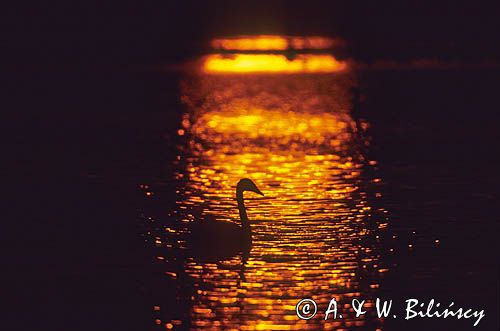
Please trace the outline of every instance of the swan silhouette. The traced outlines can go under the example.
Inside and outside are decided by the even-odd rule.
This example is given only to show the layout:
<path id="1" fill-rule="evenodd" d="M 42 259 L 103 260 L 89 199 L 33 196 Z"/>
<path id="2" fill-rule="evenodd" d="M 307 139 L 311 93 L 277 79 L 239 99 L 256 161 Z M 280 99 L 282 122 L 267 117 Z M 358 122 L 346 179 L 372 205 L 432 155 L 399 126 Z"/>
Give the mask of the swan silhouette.
<path id="1" fill-rule="evenodd" d="M 262 195 L 264 195 L 257 187 L 253 181 L 247 178 L 243 178 L 238 183 L 236 189 L 236 195 L 241 225 L 224 221 L 210 220 L 199 222 L 194 222 L 191 228 L 191 234 L 189 240 L 188 249 L 198 257 L 205 257 L 209 259 L 214 257 L 221 258 L 234 256 L 237 252 L 248 252 L 252 244 L 252 234 L 244 203 L 243 192 L 250 191 Z"/>

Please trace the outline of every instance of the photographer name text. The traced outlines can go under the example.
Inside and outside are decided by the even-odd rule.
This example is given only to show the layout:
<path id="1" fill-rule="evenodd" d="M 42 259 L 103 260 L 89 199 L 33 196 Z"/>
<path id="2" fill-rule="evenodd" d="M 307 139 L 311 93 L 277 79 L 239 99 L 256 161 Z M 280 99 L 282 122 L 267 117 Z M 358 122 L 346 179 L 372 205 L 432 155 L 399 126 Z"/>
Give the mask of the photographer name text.
<path id="1" fill-rule="evenodd" d="M 366 300 L 354 299 L 351 302 L 352 309 L 355 314 L 355 317 L 359 317 L 367 313 L 368 309 L 375 309 L 378 318 L 398 318 L 398 314 L 403 313 L 402 317 L 406 320 L 418 318 L 452 318 L 470 320 L 475 328 L 485 316 L 484 310 L 476 310 L 469 308 L 457 307 L 454 302 L 444 305 L 432 299 L 427 302 L 422 302 L 416 299 L 409 299 L 405 300 L 404 309 L 398 313 L 393 305 L 393 300 L 382 300 L 377 298 L 374 305 L 367 305 Z M 312 319 L 318 312 L 318 305 L 314 300 L 306 298 L 299 301 L 296 306 L 296 314 L 300 319 L 307 320 Z M 327 308 L 324 311 L 324 320 L 342 318 L 342 314 L 338 308 L 338 303 L 334 297 L 329 303 Z"/>

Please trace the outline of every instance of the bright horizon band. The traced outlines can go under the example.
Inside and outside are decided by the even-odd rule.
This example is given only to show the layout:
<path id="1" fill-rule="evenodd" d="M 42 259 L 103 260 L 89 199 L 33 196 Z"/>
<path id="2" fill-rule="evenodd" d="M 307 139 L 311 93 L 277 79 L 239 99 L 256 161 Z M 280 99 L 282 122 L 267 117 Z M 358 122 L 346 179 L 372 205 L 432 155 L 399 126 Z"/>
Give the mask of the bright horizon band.
<path id="1" fill-rule="evenodd" d="M 224 55 L 216 54 L 205 57 L 202 68 L 205 73 L 327 73 L 343 71 L 347 68 L 347 63 L 336 60 L 332 55 L 322 55 L 302 54 L 298 55 L 292 60 L 288 59 L 285 55 L 275 54 L 246 54 Z"/>
<path id="2" fill-rule="evenodd" d="M 257 50 L 262 51 L 279 50 L 296 49 L 294 50 L 313 49 L 318 50 L 325 49 L 329 49 L 334 46 L 340 46 L 344 45 L 344 41 L 340 39 L 334 39 L 325 37 L 315 36 L 306 37 L 292 36 L 268 35 L 260 35 L 258 36 L 243 36 L 228 38 L 222 38 L 214 39 L 211 43 L 212 49 L 231 50 L 242 51 Z"/>

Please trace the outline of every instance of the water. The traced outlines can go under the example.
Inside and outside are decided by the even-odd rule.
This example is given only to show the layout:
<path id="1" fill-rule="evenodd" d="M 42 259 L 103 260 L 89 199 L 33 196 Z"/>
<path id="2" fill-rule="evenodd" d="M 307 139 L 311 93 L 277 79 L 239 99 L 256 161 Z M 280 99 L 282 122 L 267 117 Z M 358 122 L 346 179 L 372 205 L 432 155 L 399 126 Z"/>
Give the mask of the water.
<path id="1" fill-rule="evenodd" d="M 186 278 L 177 279 L 180 272 L 192 279 L 193 291 L 188 312 L 182 312 L 177 318 L 159 313 L 158 319 L 168 326 L 187 323 L 194 329 L 240 329 L 244 330 L 293 329 L 313 329 L 322 324 L 319 318 L 313 323 L 299 322 L 294 313 L 296 303 L 307 296 L 317 298 L 319 304 L 327 306 L 333 294 L 343 303 L 363 293 L 368 300 L 379 285 L 379 278 L 389 270 L 380 263 L 377 239 L 387 224 L 386 210 L 377 206 L 376 199 L 382 195 L 376 188 L 382 183 L 376 176 L 376 161 L 367 159 L 363 153 L 370 142 L 359 133 L 350 113 L 350 90 L 355 78 L 345 75 L 291 76 L 206 76 L 186 78 L 183 82 L 182 99 L 187 106 L 178 133 L 182 138 L 179 147 L 175 185 L 178 196 L 176 207 L 164 222 L 167 230 L 165 234 L 150 231 L 149 242 L 154 242 L 160 247 L 167 246 L 163 255 L 158 257 L 169 276 L 177 278 L 176 286 L 181 287 Z M 169 265 L 179 253 L 174 250 L 190 244 L 176 239 L 176 235 L 190 230 L 182 226 L 189 222 L 210 221 L 210 217 L 237 223 L 239 218 L 235 202 L 235 184 L 243 177 L 251 177 L 265 194 L 265 198 L 247 198 L 247 207 L 252 224 L 253 246 L 246 262 L 239 255 L 228 261 L 198 262 L 195 256 L 181 262 L 181 270 Z M 358 318 L 345 314 L 344 320 L 323 323 L 325 328 L 366 325 L 366 317 Z M 154 185 L 145 184 L 145 195 L 154 194 Z"/>
<path id="2" fill-rule="evenodd" d="M 400 308 L 406 298 L 436 299 L 440 302 L 485 309 L 486 315 L 479 329 L 498 330 L 498 276 L 496 226 L 498 220 L 495 149 L 493 145 L 498 139 L 495 89 L 499 73 L 468 70 L 438 70 L 430 71 L 381 71 L 320 75 L 260 76 L 196 76 L 152 73 L 76 75 L 51 74 L 48 80 L 31 76 L 33 84 L 40 82 L 40 93 L 29 92 L 33 105 L 57 95 L 54 112 L 41 116 L 18 115 L 6 132 L 17 139 L 8 151 L 23 160 L 10 170 L 6 185 L 24 204 L 15 206 L 14 230 L 4 245 L 28 258 L 37 252 L 37 264 L 46 271 L 39 273 L 24 263 L 25 259 L 7 259 L 10 289 L 37 288 L 23 296 L 13 295 L 12 304 L 32 313 L 10 323 L 22 330 L 24 320 L 49 325 L 56 329 L 215 329 L 290 329 L 401 330 L 438 329 L 473 330 L 471 321 L 378 319 L 372 313 L 356 318 L 347 310 L 343 319 L 323 321 L 321 314 L 306 322 L 297 320 L 293 309 L 300 298 L 314 297 L 323 309 L 332 296 L 347 304 L 353 296 L 372 302 L 377 296 L 395 300 Z M 223 260 L 207 261 L 183 253 L 188 243 L 182 239 L 191 222 L 215 219 L 238 222 L 234 193 L 235 183 L 242 177 L 252 177 L 266 197 L 244 193 L 255 242 L 245 263 L 240 253 Z M 353 104 L 352 87 L 362 90 L 361 106 Z M 55 175 L 69 175 L 59 182 Z M 34 208 L 23 207 L 30 200 Z M 45 157 L 55 151 L 56 158 Z M 36 165 L 35 173 L 27 165 Z M 58 208 L 49 208 L 55 200 Z M 43 187 L 48 193 L 38 194 Z"/>
<path id="3" fill-rule="evenodd" d="M 352 91 L 359 86 L 358 75 L 349 72 L 335 75 L 185 76 L 181 80 L 180 98 L 184 109 L 176 131 L 177 139 L 173 176 L 160 179 L 159 183 L 144 182 L 140 188 L 146 198 L 154 198 L 158 187 L 175 186 L 175 202 L 163 218 L 150 215 L 147 208 L 140 212 L 145 224 L 145 242 L 160 249 L 154 252 L 158 271 L 164 273 L 173 290 L 168 298 L 162 297 L 151 303 L 154 308 L 153 319 L 159 328 L 180 328 L 196 330 L 231 330 L 384 329 L 384 320 L 376 318 L 374 310 L 357 318 L 347 308 L 353 298 L 367 300 L 366 307 L 373 307 L 375 298 L 384 297 L 393 290 L 390 285 L 381 288 L 386 275 L 402 271 L 398 256 L 418 255 L 417 250 L 428 259 L 442 252 L 443 241 L 450 241 L 448 233 L 435 230 L 435 222 L 441 227 L 453 217 L 439 212 L 450 197 L 433 198 L 422 211 L 428 212 L 418 225 L 407 223 L 400 229 L 400 218 L 411 220 L 416 211 L 391 217 L 391 209 L 398 211 L 393 201 L 384 200 L 388 185 L 371 145 L 372 123 L 364 117 L 352 118 L 359 112 Z M 183 240 L 182 235 L 189 232 L 189 222 L 209 222 L 214 218 L 230 222 L 239 221 L 234 195 L 236 182 L 243 177 L 251 177 L 265 194 L 264 198 L 247 195 L 246 204 L 252 224 L 253 244 L 247 260 L 242 255 L 206 262 L 181 253 L 190 243 Z M 295 306 L 301 299 L 313 297 L 321 309 L 314 319 L 302 321 L 296 317 Z M 323 312 L 333 296 L 344 309 L 342 319 L 324 319 Z M 411 276 L 435 279 L 436 266 L 432 265 Z M 436 186 L 451 182 L 458 186 L 457 179 L 440 175 L 431 182 Z M 403 182 L 394 184 L 403 192 L 416 189 Z M 414 164 L 403 164 L 403 173 L 410 174 Z M 415 203 L 422 198 L 410 197 L 405 203 Z"/>

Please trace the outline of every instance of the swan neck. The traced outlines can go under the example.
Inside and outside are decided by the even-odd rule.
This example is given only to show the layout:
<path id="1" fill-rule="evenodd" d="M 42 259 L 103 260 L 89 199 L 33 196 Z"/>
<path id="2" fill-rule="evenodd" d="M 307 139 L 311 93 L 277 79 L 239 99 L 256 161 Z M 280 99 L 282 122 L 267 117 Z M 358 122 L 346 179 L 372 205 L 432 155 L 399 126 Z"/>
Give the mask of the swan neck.
<path id="1" fill-rule="evenodd" d="M 239 190 L 237 190 L 236 195 L 238 206 L 239 213 L 242 224 L 243 229 L 250 231 L 250 226 L 246 211 L 245 204 L 244 206 L 243 192 Z"/>

